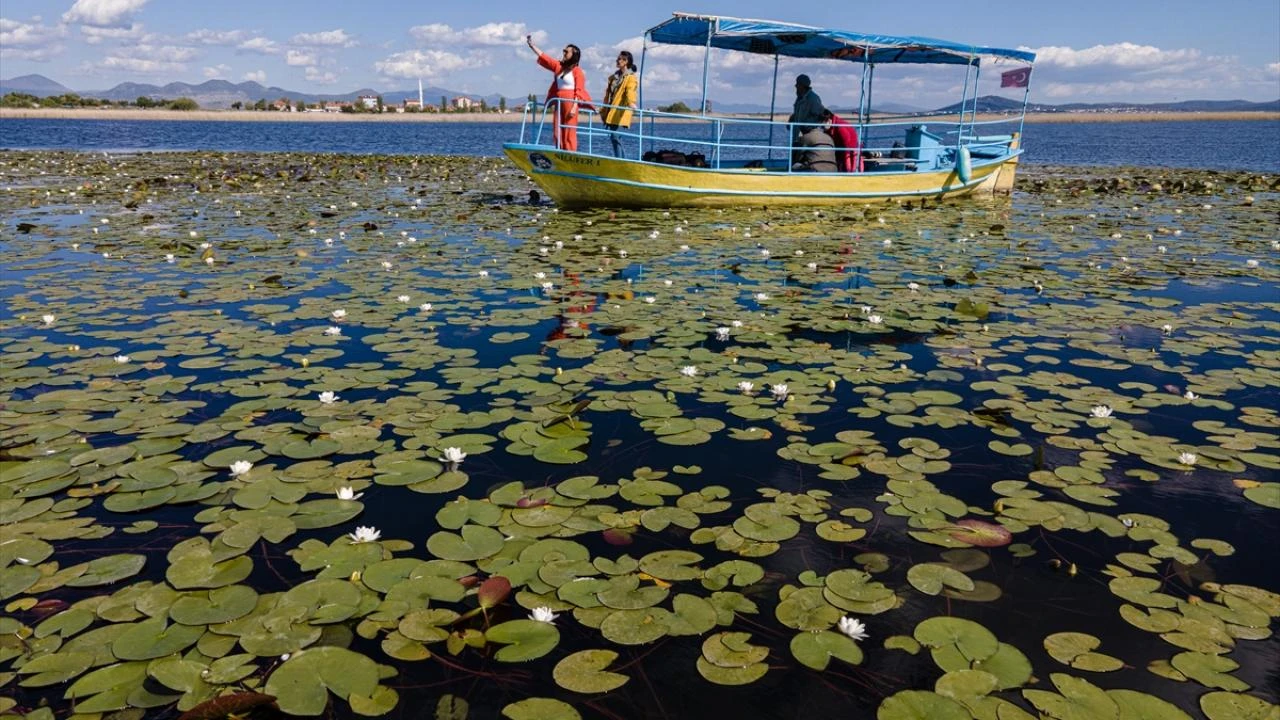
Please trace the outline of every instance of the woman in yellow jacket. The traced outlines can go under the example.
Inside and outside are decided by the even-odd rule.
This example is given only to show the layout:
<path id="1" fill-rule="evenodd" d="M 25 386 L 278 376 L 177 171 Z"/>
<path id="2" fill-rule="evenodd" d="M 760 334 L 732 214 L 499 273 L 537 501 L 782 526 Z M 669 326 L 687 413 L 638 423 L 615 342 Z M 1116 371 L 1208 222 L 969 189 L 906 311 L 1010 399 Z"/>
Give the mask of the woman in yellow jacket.
<path id="1" fill-rule="evenodd" d="M 619 158 L 624 157 L 621 146 L 619 128 L 630 128 L 633 108 L 636 108 L 638 93 L 638 80 L 632 54 L 628 51 L 621 51 L 616 59 L 617 71 L 609 76 L 605 96 L 606 104 L 611 107 L 603 108 L 603 122 L 609 131 L 614 155 Z"/>
<path id="2" fill-rule="evenodd" d="M 562 59 L 558 61 L 544 54 L 533 44 L 531 35 L 526 35 L 528 45 L 538 57 L 539 65 L 553 72 L 555 76 L 548 91 L 547 102 L 556 100 L 558 107 L 554 117 L 554 131 L 556 148 L 573 152 L 577 150 L 577 119 L 580 108 L 593 109 L 591 99 L 586 87 L 585 75 L 579 65 L 582 51 L 575 45 L 567 45 L 564 49 Z"/>

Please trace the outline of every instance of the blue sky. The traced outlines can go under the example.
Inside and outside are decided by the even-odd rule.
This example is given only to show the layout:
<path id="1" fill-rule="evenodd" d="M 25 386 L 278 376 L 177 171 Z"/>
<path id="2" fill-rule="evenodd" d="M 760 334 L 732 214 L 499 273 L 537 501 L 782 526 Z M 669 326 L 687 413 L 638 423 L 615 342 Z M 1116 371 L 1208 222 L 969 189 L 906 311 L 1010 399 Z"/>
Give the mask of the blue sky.
<path id="1" fill-rule="evenodd" d="M 643 31 L 669 17 L 672 9 L 643 2 L 624 3 L 428 2 L 297 0 L 5 0 L 0 6 L 0 77 L 39 73 L 79 90 L 106 89 L 120 82 L 201 82 L 207 79 L 251 80 L 305 92 L 346 92 L 367 86 L 382 91 L 414 88 L 418 79 L 461 92 L 515 97 L 544 92 L 548 79 L 522 41 L 526 32 L 552 54 L 569 41 L 583 47 L 590 90 L 599 95 L 618 49 L 640 50 Z M 926 0 L 909 3 L 805 3 L 805 11 L 773 0 L 703 0 L 677 8 L 704 13 L 762 18 L 876 33 L 925 35 L 981 45 L 1026 48 L 1038 53 L 1031 99 L 1051 103 L 1105 101 L 1157 102 L 1190 99 L 1273 100 L 1280 96 L 1280 3 L 1275 0 L 1164 1 L 1130 0 L 980 3 Z M 965 74 L 956 68 L 885 68 L 877 71 L 876 101 L 930 107 L 957 100 Z M 644 93 L 651 99 L 697 98 L 701 81 L 702 50 L 669 46 L 650 50 Z M 766 102 L 773 61 L 754 56 L 715 55 L 709 97 L 724 102 Z M 782 61 L 783 77 L 806 71 L 829 106 L 853 104 L 858 83 L 842 62 Z M 998 67 L 985 70 L 981 93 L 998 92 Z"/>

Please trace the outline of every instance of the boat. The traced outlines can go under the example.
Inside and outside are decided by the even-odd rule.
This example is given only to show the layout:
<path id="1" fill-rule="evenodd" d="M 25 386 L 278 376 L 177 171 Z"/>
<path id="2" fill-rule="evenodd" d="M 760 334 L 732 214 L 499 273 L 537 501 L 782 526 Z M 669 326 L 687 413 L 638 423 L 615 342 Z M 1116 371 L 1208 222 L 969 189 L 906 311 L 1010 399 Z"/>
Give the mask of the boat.
<path id="1" fill-rule="evenodd" d="M 504 143 L 504 153 L 561 208 L 670 208 L 760 205 L 829 205 L 892 201 L 936 200 L 980 193 L 1010 193 L 1023 147 L 1021 142 L 1035 54 L 1028 51 L 979 46 L 922 37 L 867 34 L 781 22 L 675 12 L 673 17 L 645 31 L 640 64 L 640 99 L 631 128 L 623 132 L 624 157 L 614 157 L 607 130 L 594 112 L 579 112 L 579 149 L 570 152 L 554 147 L 552 125 L 556 101 L 526 103 L 518 142 Z M 793 162 L 806 148 L 793 145 L 793 127 L 775 121 L 775 101 L 767 119 L 712 113 L 706 98 L 711 48 L 773 57 L 773 99 L 777 97 L 779 59 L 783 57 L 843 63 L 860 73 L 859 105 L 847 121 L 856 128 L 860 146 L 851 150 L 860 161 L 852 172 L 813 171 L 822 166 Z M 965 72 L 959 112 L 929 116 L 887 116 L 870 112 L 875 68 L 887 64 L 961 66 Z M 644 71 L 651 46 L 663 44 L 705 47 L 701 107 L 687 113 L 643 109 Z M 1022 89 L 1021 112 L 992 119 L 978 118 L 978 82 L 983 64 L 1017 66 L 1001 73 L 1001 86 Z"/>

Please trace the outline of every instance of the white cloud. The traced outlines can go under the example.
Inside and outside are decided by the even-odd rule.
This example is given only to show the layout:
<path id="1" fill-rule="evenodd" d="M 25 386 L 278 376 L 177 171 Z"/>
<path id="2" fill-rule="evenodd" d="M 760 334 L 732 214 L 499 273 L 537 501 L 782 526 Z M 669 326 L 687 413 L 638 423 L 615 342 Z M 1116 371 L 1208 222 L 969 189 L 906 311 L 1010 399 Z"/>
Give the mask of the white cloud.
<path id="1" fill-rule="evenodd" d="M 200 29 L 190 32 L 185 36 L 188 41 L 203 45 L 218 46 L 235 46 L 245 41 L 248 37 L 248 33 L 243 30 L 236 30 L 222 31 L 207 29 Z"/>
<path id="2" fill-rule="evenodd" d="M 338 77 L 335 73 L 327 71 L 323 71 L 315 67 L 307 67 L 305 70 L 305 77 L 307 81 L 322 85 L 331 85 L 337 82 Z"/>
<path id="3" fill-rule="evenodd" d="M 412 50 L 394 54 L 381 61 L 375 62 L 375 69 L 381 74 L 390 78 L 436 78 L 446 72 L 470 66 L 469 62 L 456 54 L 435 50 Z"/>
<path id="4" fill-rule="evenodd" d="M 231 72 L 231 66 L 224 64 L 220 64 L 218 65 L 205 67 L 202 72 L 204 77 L 210 79 L 215 79 L 228 76 Z"/>
<path id="5" fill-rule="evenodd" d="M 266 84 L 266 74 L 264 70 L 258 70 L 256 71 L 246 72 L 243 76 L 243 80 L 256 82 L 262 84 Z"/>
<path id="6" fill-rule="evenodd" d="M 433 24 L 417 26 L 410 29 L 410 35 L 423 44 L 446 43 L 453 47 L 472 48 L 516 47 L 524 43 L 526 34 L 531 34 L 524 23 L 502 22 L 455 30 L 447 24 Z M 535 44 L 546 42 L 547 36 L 544 31 L 533 32 Z"/>
<path id="7" fill-rule="evenodd" d="M 251 38 L 240 43 L 236 46 L 238 50 L 248 52 L 267 55 L 275 55 L 281 52 L 279 45 L 274 41 L 264 37 L 259 36 Z"/>
<path id="8" fill-rule="evenodd" d="M 96 64 L 101 69 L 122 70 L 142 74 L 151 74 L 185 72 L 186 63 L 194 58 L 196 53 L 193 48 L 178 46 L 159 46 L 144 44 L 126 45 L 116 49 Z"/>
<path id="9" fill-rule="evenodd" d="M 295 45 L 304 46 L 345 47 L 353 47 L 358 43 L 342 29 L 310 33 L 303 33 L 295 35 L 290 42 Z"/>
<path id="10" fill-rule="evenodd" d="M 6 18 L 0 18 L 0 48 L 6 49 L 17 48 L 38 48 L 65 36 L 65 29 L 60 26 L 47 26 L 40 23 L 38 18 L 33 18 L 32 22 L 25 23 Z"/>
<path id="11" fill-rule="evenodd" d="M 1273 75 L 1280 76 L 1280 62 L 1268 64 L 1265 69 L 1268 74 Z"/>
<path id="12" fill-rule="evenodd" d="M 1163 50 L 1153 46 L 1124 42 L 1110 45 L 1100 45 L 1078 50 L 1069 47 L 1049 46 L 1033 49 L 1037 56 L 1037 67 L 1054 67 L 1070 69 L 1092 67 L 1102 67 L 1134 69 L 1164 68 L 1196 62 L 1201 58 L 1201 51 L 1194 49 Z"/>
<path id="13" fill-rule="evenodd" d="M 314 54 L 293 50 L 289 50 L 286 54 L 286 64 L 290 66 L 301 66 L 305 67 L 317 65 L 317 58 Z"/>
<path id="14" fill-rule="evenodd" d="M 72 7 L 62 16 L 62 20 L 67 23 L 78 23 L 102 27 L 107 27 L 120 24 L 143 7 L 149 0 L 76 0 Z"/>
<path id="15" fill-rule="evenodd" d="M 106 41 L 116 41 L 120 42 L 144 39 L 146 35 L 143 30 L 143 24 L 133 23 L 127 26 L 115 27 L 101 27 L 82 25 L 80 29 L 85 38 L 86 43 L 93 45 L 100 44 Z"/>

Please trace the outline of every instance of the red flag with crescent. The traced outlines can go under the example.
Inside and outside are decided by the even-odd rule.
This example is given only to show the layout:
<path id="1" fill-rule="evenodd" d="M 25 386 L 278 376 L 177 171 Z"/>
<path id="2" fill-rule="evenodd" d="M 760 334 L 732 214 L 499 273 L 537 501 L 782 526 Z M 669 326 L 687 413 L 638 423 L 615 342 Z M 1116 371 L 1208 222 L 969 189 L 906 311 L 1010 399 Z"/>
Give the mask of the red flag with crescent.
<path id="1" fill-rule="evenodd" d="M 1002 73 L 1001 78 L 1001 87 L 1017 87 L 1024 88 L 1028 86 L 1031 73 L 1031 67 L 1023 67 Z"/>

